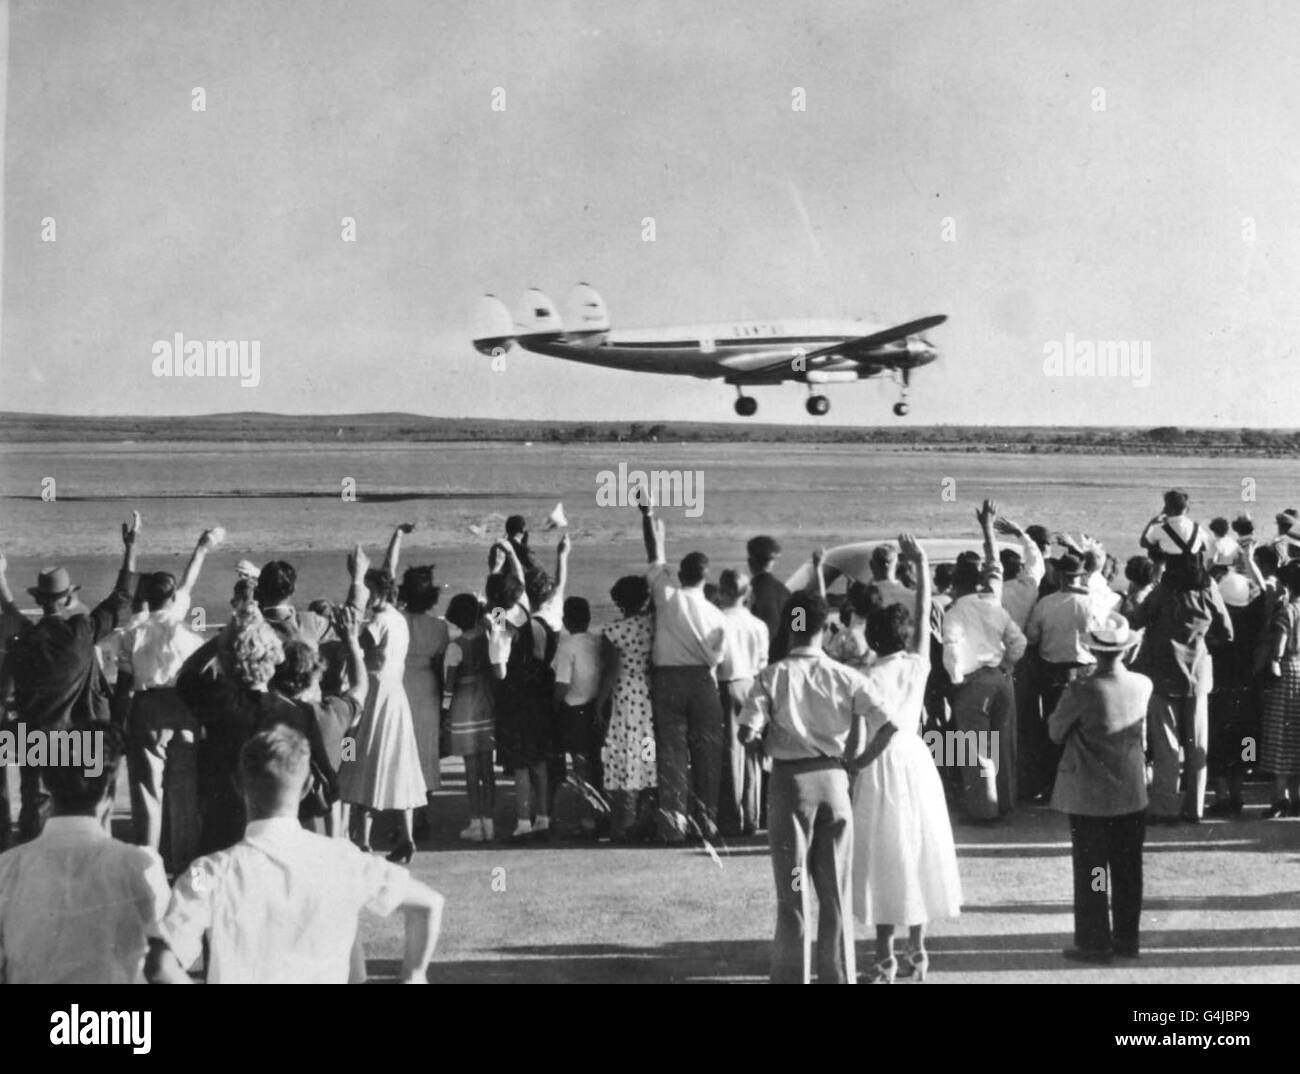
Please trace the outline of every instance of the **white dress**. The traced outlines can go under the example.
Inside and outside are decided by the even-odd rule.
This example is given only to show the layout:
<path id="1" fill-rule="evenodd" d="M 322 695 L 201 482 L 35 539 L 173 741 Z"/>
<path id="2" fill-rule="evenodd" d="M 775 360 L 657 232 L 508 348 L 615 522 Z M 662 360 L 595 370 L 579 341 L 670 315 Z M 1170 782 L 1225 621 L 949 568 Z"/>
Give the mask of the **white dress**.
<path id="1" fill-rule="evenodd" d="M 369 690 L 355 736 L 355 759 L 342 762 L 339 775 L 340 796 L 343 801 L 377 810 L 422 808 L 426 803 L 426 789 L 411 708 L 402 682 L 410 636 L 403 614 L 390 606 L 379 611 L 365 628 L 373 644 L 370 658 Z"/>
<path id="2" fill-rule="evenodd" d="M 872 683 L 883 707 L 867 715 L 866 741 L 870 741 L 887 720 L 898 728 L 883 753 L 857 775 L 853 788 L 854 839 L 853 880 L 855 917 L 860 924 L 910 926 L 960 915 L 961 893 L 955 848 L 941 779 L 930 752 L 920 734 L 925 688 L 930 666 L 928 655 L 902 651 L 882 657 L 862 672 Z"/>
<path id="3" fill-rule="evenodd" d="M 439 727 L 441 716 L 441 675 L 438 670 L 447 647 L 456 629 L 441 617 L 428 613 L 402 612 L 409 631 L 409 643 L 405 660 L 404 687 L 412 712 L 423 776 L 428 790 L 433 791 L 440 789 Z"/>

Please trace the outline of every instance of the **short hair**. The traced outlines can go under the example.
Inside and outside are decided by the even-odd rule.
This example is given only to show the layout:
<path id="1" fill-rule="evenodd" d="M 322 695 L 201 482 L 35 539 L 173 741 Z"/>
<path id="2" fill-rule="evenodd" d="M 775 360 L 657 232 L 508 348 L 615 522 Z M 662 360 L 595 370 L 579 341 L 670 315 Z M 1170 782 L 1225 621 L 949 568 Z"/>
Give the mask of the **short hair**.
<path id="1" fill-rule="evenodd" d="M 719 605 L 719 586 L 713 582 L 706 582 L 703 586 L 703 595 L 708 602 L 716 606 Z"/>
<path id="2" fill-rule="evenodd" d="M 583 597 L 569 597 L 564 602 L 562 610 L 562 620 L 565 627 L 571 633 L 581 633 L 587 630 L 591 621 L 591 612 L 589 602 Z"/>
<path id="3" fill-rule="evenodd" d="M 239 758 L 240 785 L 246 798 L 263 812 L 269 812 L 281 806 L 288 800 L 299 800 L 309 771 L 310 747 L 306 737 L 293 728 L 281 724 L 252 736 L 241 748 Z"/>
<path id="4" fill-rule="evenodd" d="M 326 662 L 315 646 L 308 642 L 296 639 L 283 642 L 283 659 L 275 671 L 270 683 L 282 692 L 295 697 L 310 688 L 324 670 Z"/>
<path id="5" fill-rule="evenodd" d="M 294 594 L 296 587 L 296 569 L 286 561 L 271 561 L 263 566 L 256 583 L 255 598 L 258 604 L 263 607 L 273 607 L 285 601 Z"/>
<path id="6" fill-rule="evenodd" d="M 747 558 L 755 562 L 765 563 L 779 555 L 781 551 L 779 543 L 771 537 L 766 535 L 761 535 L 750 539 L 746 546 Z"/>
<path id="7" fill-rule="evenodd" d="M 510 515 L 505 522 L 505 531 L 508 537 L 513 537 L 525 531 L 527 527 L 526 521 L 523 515 Z"/>
<path id="8" fill-rule="evenodd" d="M 1022 557 L 1019 552 L 1013 549 L 1005 548 L 999 550 L 999 558 L 1003 571 L 1005 580 L 1013 580 L 1020 575 L 1023 565 Z"/>
<path id="9" fill-rule="evenodd" d="M 1215 517 L 1209 523 L 1209 530 L 1217 537 L 1225 537 L 1229 531 L 1229 523 L 1227 519 L 1223 517 Z"/>
<path id="10" fill-rule="evenodd" d="M 981 564 L 978 554 L 973 556 L 963 553 L 955 563 L 953 573 L 953 585 L 971 589 L 978 588 L 983 579 Z"/>
<path id="11" fill-rule="evenodd" d="M 467 632 L 473 629 L 478 623 L 482 614 L 481 606 L 477 597 L 470 593 L 459 593 L 452 597 L 447 606 L 445 616 L 448 622 L 455 626 L 463 632 Z"/>
<path id="12" fill-rule="evenodd" d="M 950 563 L 939 563 L 934 570 L 934 586 L 937 591 L 944 591 L 951 587 L 953 579 L 954 569 L 954 565 Z"/>
<path id="13" fill-rule="evenodd" d="M 878 611 L 869 618 L 867 631 L 868 643 L 873 650 L 880 655 L 885 655 L 905 649 L 910 642 L 914 632 L 912 613 L 902 603 L 894 603 Z"/>
<path id="14" fill-rule="evenodd" d="M 437 605 L 442 587 L 434 583 L 435 565 L 422 565 L 406 568 L 398 592 L 398 597 L 408 611 L 418 614 L 429 611 Z"/>
<path id="15" fill-rule="evenodd" d="M 311 601 L 308 606 L 308 610 L 313 613 L 322 617 L 328 621 L 332 622 L 336 613 L 335 605 L 329 600 L 324 598 L 318 598 Z"/>
<path id="16" fill-rule="evenodd" d="M 718 580 L 719 596 L 732 604 L 744 598 L 750 590 L 750 581 L 747 575 L 734 569 L 726 569 L 720 573 Z"/>
<path id="17" fill-rule="evenodd" d="M 1049 534 L 1046 526 L 1036 524 L 1025 527 L 1025 533 L 1041 550 L 1046 549 L 1049 544 Z"/>
<path id="18" fill-rule="evenodd" d="M 513 574 L 498 574 L 489 576 L 485 585 L 485 594 L 489 607 L 509 610 L 519 603 L 520 599 L 524 592 L 523 583 Z"/>
<path id="19" fill-rule="evenodd" d="M 1169 515 L 1181 515 L 1188 507 L 1190 500 L 1189 494 L 1185 490 L 1177 489 L 1172 489 L 1164 493 L 1163 501 L 1165 513 Z"/>
<path id="20" fill-rule="evenodd" d="M 826 600 L 816 593 L 799 592 L 792 595 L 785 603 L 783 610 L 783 616 L 792 636 L 805 637 L 813 637 L 823 629 L 829 616 L 829 607 Z M 796 624 L 800 624 L 802 629 L 797 628 Z"/>
<path id="21" fill-rule="evenodd" d="M 98 775 L 86 775 L 85 765 L 50 765 L 40 770 L 41 779 L 49 793 L 54 805 L 61 811 L 71 813 L 84 813 L 93 810 L 107 796 L 111 798 L 116 788 L 116 777 L 125 749 L 125 742 L 121 731 L 113 724 L 97 722 L 87 727 L 74 728 L 71 733 L 86 731 L 100 736 L 99 754 L 102 766 Z"/>
<path id="22" fill-rule="evenodd" d="M 644 609 L 650 597 L 650 589 L 645 577 L 641 575 L 627 575 L 618 579 L 610 590 L 611 601 L 626 615 L 636 614 Z"/>
<path id="23" fill-rule="evenodd" d="M 870 557 L 870 568 L 876 577 L 883 577 L 887 572 L 890 566 L 897 563 L 899 553 L 891 545 L 881 544 L 874 548 Z"/>
<path id="24" fill-rule="evenodd" d="M 153 611 L 163 607 L 174 597 L 177 587 L 176 577 L 169 572 L 161 571 L 141 575 L 136 595 L 137 599 L 148 604 Z"/>
<path id="25" fill-rule="evenodd" d="M 1085 572 L 1090 574 L 1096 572 L 1104 565 L 1105 561 L 1104 554 L 1095 549 L 1088 549 L 1084 554 L 1082 558 L 1082 566 Z"/>
<path id="26" fill-rule="evenodd" d="M 245 687 L 255 688 L 269 683 L 284 655 L 281 638 L 254 607 L 231 620 L 221 635 L 218 647 L 220 662 L 226 674 Z"/>
<path id="27" fill-rule="evenodd" d="M 396 580 L 391 572 L 384 568 L 372 568 L 365 571 L 364 581 L 373 598 L 389 603 L 396 602 L 397 588 Z"/>
<path id="28" fill-rule="evenodd" d="M 709 566 L 709 559 L 704 553 L 696 551 L 689 553 L 682 558 L 679 567 L 679 578 L 683 585 L 688 586 L 697 585 L 703 581 Z"/>
<path id="29" fill-rule="evenodd" d="M 852 613 L 865 620 L 873 610 L 881 606 L 882 602 L 877 587 L 855 580 L 848 587 L 845 598 L 845 605 Z"/>
<path id="30" fill-rule="evenodd" d="M 536 567 L 526 571 L 523 583 L 524 592 L 527 597 L 532 608 L 537 609 L 549 599 L 554 593 L 556 588 L 554 580 L 544 569 Z"/>
<path id="31" fill-rule="evenodd" d="M 1124 571 L 1126 579 L 1140 588 L 1144 588 L 1150 584 L 1154 576 L 1155 565 L 1150 558 L 1136 554 L 1127 560 Z"/>
<path id="32" fill-rule="evenodd" d="M 1240 536 L 1248 536 L 1254 533 L 1254 523 L 1248 514 L 1242 514 L 1238 515 L 1231 523 L 1232 530 Z"/>

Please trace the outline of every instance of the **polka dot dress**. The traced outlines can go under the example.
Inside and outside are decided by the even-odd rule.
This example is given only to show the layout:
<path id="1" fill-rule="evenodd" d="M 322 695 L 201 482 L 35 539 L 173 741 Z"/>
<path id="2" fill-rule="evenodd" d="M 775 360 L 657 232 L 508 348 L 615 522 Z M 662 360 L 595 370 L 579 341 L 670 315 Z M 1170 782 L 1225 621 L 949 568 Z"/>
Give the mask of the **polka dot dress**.
<path id="1" fill-rule="evenodd" d="M 636 791 L 655 787 L 657 783 L 656 757 L 650 695 L 649 672 L 653 633 L 653 621 L 649 613 L 620 620 L 604 628 L 604 635 L 619 652 L 620 668 L 613 696 L 612 714 L 601 755 L 606 789 L 613 791 Z"/>

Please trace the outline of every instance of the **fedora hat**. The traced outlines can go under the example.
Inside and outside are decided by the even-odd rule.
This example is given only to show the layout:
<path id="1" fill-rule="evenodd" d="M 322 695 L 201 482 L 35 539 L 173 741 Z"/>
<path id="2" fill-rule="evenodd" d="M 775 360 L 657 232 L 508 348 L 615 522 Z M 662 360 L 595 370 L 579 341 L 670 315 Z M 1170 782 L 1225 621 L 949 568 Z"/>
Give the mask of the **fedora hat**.
<path id="1" fill-rule="evenodd" d="M 1066 553 L 1059 557 L 1055 562 L 1055 568 L 1058 574 L 1066 576 L 1077 576 L 1083 573 L 1081 561 L 1077 557 L 1072 554 Z"/>
<path id="2" fill-rule="evenodd" d="M 33 587 L 28 587 L 27 592 L 37 601 L 57 599 L 77 591 L 81 588 L 71 584 L 70 576 L 64 567 L 52 567 L 42 569 L 38 575 L 37 585 Z"/>
<path id="3" fill-rule="evenodd" d="M 1111 614 L 1106 622 L 1088 630 L 1087 648 L 1093 651 L 1110 652 L 1124 652 L 1140 641 L 1140 635 L 1131 629 L 1126 618 L 1117 614 Z"/>

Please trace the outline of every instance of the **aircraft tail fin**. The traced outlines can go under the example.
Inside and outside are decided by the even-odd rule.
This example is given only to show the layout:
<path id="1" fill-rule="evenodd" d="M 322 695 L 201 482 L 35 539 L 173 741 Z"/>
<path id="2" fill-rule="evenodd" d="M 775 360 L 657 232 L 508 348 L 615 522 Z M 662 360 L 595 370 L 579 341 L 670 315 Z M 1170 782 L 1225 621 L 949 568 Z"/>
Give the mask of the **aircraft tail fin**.
<path id="1" fill-rule="evenodd" d="M 515 321 L 517 335 L 535 335 L 563 333 L 563 323 L 558 310 L 552 300 L 539 289 L 533 288 L 525 293 L 518 306 Z"/>
<path id="2" fill-rule="evenodd" d="M 471 335 L 474 347 L 482 354 L 493 356 L 504 355 L 515 342 L 515 326 L 508 309 L 504 303 L 494 295 L 488 294 L 483 296 L 478 302 L 471 318 Z"/>

